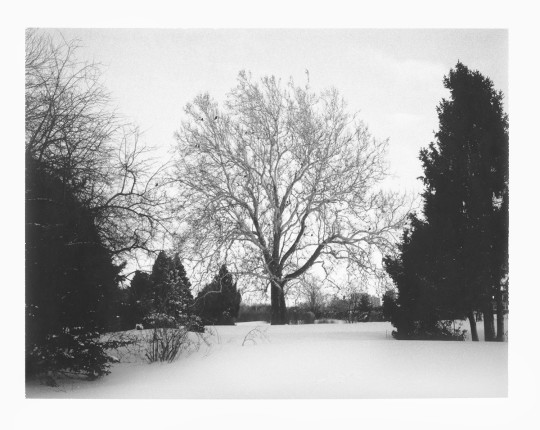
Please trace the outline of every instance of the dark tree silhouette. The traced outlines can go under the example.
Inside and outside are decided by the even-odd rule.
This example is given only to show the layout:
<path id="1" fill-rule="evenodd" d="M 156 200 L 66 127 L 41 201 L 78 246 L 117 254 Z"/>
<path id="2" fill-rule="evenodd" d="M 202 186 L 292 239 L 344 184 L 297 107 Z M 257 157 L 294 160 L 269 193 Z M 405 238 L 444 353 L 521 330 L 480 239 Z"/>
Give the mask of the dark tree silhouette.
<path id="1" fill-rule="evenodd" d="M 372 310 L 373 308 L 370 298 L 369 294 L 366 293 L 362 293 L 360 297 L 359 310 L 363 312 L 368 312 Z"/>
<path id="2" fill-rule="evenodd" d="M 450 99 L 442 101 L 438 107 L 439 127 L 435 142 L 420 152 L 424 170 L 424 213 L 428 222 L 438 230 L 438 235 L 447 239 L 448 256 L 454 263 L 438 271 L 440 279 L 458 274 L 460 283 L 459 294 L 468 311 L 471 328 L 474 324 L 473 310 L 480 309 L 484 314 L 485 340 L 493 340 L 495 336 L 493 321 L 493 296 L 498 304 L 499 331 L 498 336 L 502 341 L 503 327 L 502 290 L 508 269 L 508 155 L 509 151 L 508 128 L 508 119 L 503 109 L 503 94 L 495 90 L 490 79 L 458 62 L 443 82 L 451 94 Z"/>
<path id="3" fill-rule="evenodd" d="M 384 260 L 385 267 L 398 289 L 398 297 L 386 307 L 386 311 L 397 330 L 395 335 L 398 339 L 445 337 L 444 328 L 440 326 L 439 321 L 449 314 L 450 307 L 445 299 L 442 288 L 435 281 L 438 268 L 433 265 L 433 261 L 443 261 L 444 257 L 439 254 L 443 248 L 438 246 L 437 240 L 433 235 L 430 225 L 411 215 L 409 227 L 405 230 L 401 242 L 398 246 L 398 256 L 391 257 L 387 256 Z"/>
<path id="4" fill-rule="evenodd" d="M 386 268 L 399 289 L 397 322 L 406 334 L 411 329 L 410 325 L 419 320 L 430 325 L 440 319 L 468 316 L 473 340 L 478 340 L 474 311 L 481 310 L 484 314 L 485 340 L 495 340 L 495 333 L 493 323 L 493 297 L 498 305 L 498 338 L 503 340 L 503 296 L 507 283 L 508 257 L 508 121 L 502 105 L 502 93 L 495 91 L 491 80 L 459 63 L 444 80 L 445 87 L 450 90 L 450 99 L 442 101 L 438 107 L 439 129 L 435 136 L 437 140 L 419 154 L 424 168 L 423 182 L 425 187 L 424 193 L 423 221 L 413 216 L 410 229 L 405 232 L 398 256 L 385 258 Z"/>
<path id="5" fill-rule="evenodd" d="M 107 372 L 108 359 L 98 338 L 114 316 L 111 307 L 117 288 L 121 267 L 112 263 L 110 254 L 101 242 L 91 214 L 86 207 L 79 202 L 61 180 L 51 175 L 43 164 L 30 158 L 26 161 L 26 247 L 26 356 L 27 374 L 31 375 L 48 371 L 82 373 L 94 378 Z"/>
<path id="6" fill-rule="evenodd" d="M 241 296 L 237 289 L 236 282 L 234 282 L 232 274 L 228 271 L 226 265 L 222 265 L 219 272 L 210 284 L 205 286 L 197 296 L 195 308 L 197 313 L 201 318 L 205 325 L 213 324 L 220 325 L 234 324 L 240 308 Z"/>
<path id="7" fill-rule="evenodd" d="M 149 280 L 151 284 L 151 313 L 146 316 L 147 321 L 154 326 L 169 326 L 174 327 L 183 322 L 190 314 L 190 310 L 193 305 L 193 297 L 190 288 L 190 284 L 183 266 L 178 255 L 172 257 L 168 256 L 165 251 L 161 251 L 155 261 L 152 270 Z"/>
<path id="8" fill-rule="evenodd" d="M 137 270 L 134 274 L 129 287 L 126 290 L 123 315 L 125 327 L 133 329 L 138 324 L 142 323 L 144 319 L 152 310 L 152 284 L 150 280 L 150 274 Z"/>
<path id="9" fill-rule="evenodd" d="M 387 290 L 384 294 L 382 300 L 382 307 L 383 317 L 385 321 L 391 321 L 392 316 L 395 315 L 397 305 L 396 304 L 396 294 L 395 290 Z"/>

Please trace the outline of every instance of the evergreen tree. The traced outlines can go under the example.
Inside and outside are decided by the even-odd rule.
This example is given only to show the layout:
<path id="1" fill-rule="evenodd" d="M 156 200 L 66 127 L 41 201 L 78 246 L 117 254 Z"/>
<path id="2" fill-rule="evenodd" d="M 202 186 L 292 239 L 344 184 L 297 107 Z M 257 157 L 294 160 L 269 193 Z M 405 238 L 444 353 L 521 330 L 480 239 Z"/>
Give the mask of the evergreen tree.
<path id="1" fill-rule="evenodd" d="M 124 319 L 126 327 L 133 329 L 138 323 L 142 323 L 144 319 L 152 310 L 152 284 L 150 280 L 150 274 L 137 270 L 134 275 L 128 288 L 125 306 Z"/>
<path id="2" fill-rule="evenodd" d="M 360 311 L 364 312 L 368 312 L 372 310 L 373 308 L 370 298 L 369 294 L 365 293 L 362 293 L 360 297 L 360 302 L 358 308 Z"/>
<path id="3" fill-rule="evenodd" d="M 237 289 L 237 285 L 233 278 L 232 274 L 228 271 L 226 265 L 222 265 L 218 273 L 210 284 L 206 285 L 199 293 L 196 300 L 196 311 L 205 325 L 214 324 L 219 325 L 234 324 L 235 319 L 238 317 L 238 313 L 240 308 L 241 296 Z"/>
<path id="4" fill-rule="evenodd" d="M 391 321 L 394 314 L 395 316 L 397 306 L 396 303 L 396 295 L 395 290 L 387 290 L 384 294 L 382 300 L 382 307 L 383 317 L 385 321 Z"/>
<path id="5" fill-rule="evenodd" d="M 478 340 L 474 311 L 481 310 L 484 314 L 485 334 L 486 340 L 493 340 L 495 336 L 493 322 L 493 296 L 501 310 L 498 314 L 498 338 L 502 339 L 502 304 L 508 264 L 508 121 L 502 106 L 502 93 L 494 91 L 492 82 L 477 71 L 472 71 L 459 62 L 444 80 L 445 87 L 450 90 L 450 99 L 442 101 L 438 107 L 439 129 L 435 136 L 437 140 L 419 154 L 424 168 L 424 193 L 423 222 L 413 215 L 410 227 L 405 233 L 397 256 L 385 258 L 386 269 L 394 281 L 399 291 L 393 321 L 398 329 L 398 334 L 406 337 L 419 329 L 428 331 L 442 319 L 469 317 L 473 340 Z"/>
<path id="6" fill-rule="evenodd" d="M 189 280 L 185 269 L 182 263 L 178 253 L 176 253 L 173 258 L 172 262 L 174 269 L 176 278 L 177 292 L 179 296 L 181 309 L 186 316 L 190 316 L 192 312 L 193 302 L 193 295 L 191 291 L 191 284 Z"/>
<path id="7" fill-rule="evenodd" d="M 69 186 L 52 174 L 45 164 L 28 157 L 26 163 L 26 356 L 27 375 L 51 371 L 58 372 L 83 373 L 93 378 L 107 373 L 108 359 L 99 337 L 114 317 L 116 309 L 111 308 L 117 289 L 120 267 L 113 264 L 110 255 L 101 242 L 91 213 L 71 192 Z"/>
<path id="8" fill-rule="evenodd" d="M 442 298 L 437 290 L 433 281 L 435 269 L 432 264 L 436 251 L 435 241 L 428 225 L 413 215 L 410 218 L 410 225 L 403 234 L 402 241 L 398 246 L 398 255 L 393 257 L 386 257 L 384 261 L 385 267 L 398 289 L 398 296 L 395 302 L 395 306 L 386 310 L 393 312 L 390 316 L 391 322 L 397 329 L 395 336 L 400 339 L 415 338 L 431 338 L 438 331 L 438 324 L 441 317 L 441 308 Z"/>
<path id="9" fill-rule="evenodd" d="M 153 311 L 155 312 L 167 314 L 170 309 L 170 304 L 171 292 L 176 281 L 174 274 L 174 270 L 171 266 L 171 262 L 165 251 L 160 251 L 153 265 L 150 280 L 152 284 L 153 298 L 152 303 Z"/>
<path id="10" fill-rule="evenodd" d="M 193 303 L 193 297 L 190 289 L 191 285 L 187 277 L 186 272 L 177 253 L 172 259 L 163 251 L 161 251 L 155 261 L 152 270 L 149 280 L 151 284 L 152 292 L 152 299 L 151 314 L 147 316 L 147 322 L 154 326 L 175 326 L 186 323 L 190 316 Z"/>
<path id="11" fill-rule="evenodd" d="M 122 268 L 112 262 L 129 251 L 148 248 L 158 225 L 163 218 L 159 212 L 166 195 L 153 186 L 158 176 L 148 171 L 142 155 L 146 152 L 137 144 L 137 132 L 121 121 L 109 108 L 110 97 L 100 81 L 99 66 L 76 60 L 77 42 L 57 42 L 38 31 L 28 29 L 26 36 L 25 74 L 26 240 L 26 360 L 28 372 L 66 371 L 98 376 L 107 372 L 106 345 L 100 342 L 100 334 L 105 330 L 118 329 L 124 292 L 118 289 L 119 274 Z"/>
<path id="12" fill-rule="evenodd" d="M 493 297 L 502 305 L 501 284 L 508 271 L 508 152 L 509 148 L 507 115 L 503 111 L 503 94 L 494 89 L 492 81 L 476 71 L 472 71 L 459 62 L 444 80 L 445 87 L 450 90 L 450 99 L 442 101 L 438 107 L 439 129 L 435 136 L 437 141 L 422 151 L 420 156 L 424 170 L 424 214 L 445 252 L 444 264 L 437 262 L 438 284 L 447 284 L 448 296 L 455 298 L 454 303 L 468 314 L 474 337 L 475 325 L 473 311 L 479 309 L 484 313 L 485 340 L 493 340 L 495 336 L 493 321 Z M 503 316 L 499 311 L 500 323 Z"/>

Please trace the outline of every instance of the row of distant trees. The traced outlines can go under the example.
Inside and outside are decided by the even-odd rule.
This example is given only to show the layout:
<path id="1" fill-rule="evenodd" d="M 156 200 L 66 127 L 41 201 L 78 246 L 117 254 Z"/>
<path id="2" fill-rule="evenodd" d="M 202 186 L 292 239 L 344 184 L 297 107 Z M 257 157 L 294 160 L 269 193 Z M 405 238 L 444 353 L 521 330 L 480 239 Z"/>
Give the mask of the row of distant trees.
<path id="1" fill-rule="evenodd" d="M 396 254 L 387 256 L 384 261 L 387 271 L 397 287 L 397 298 L 386 295 L 386 307 L 397 330 L 395 334 L 397 338 L 450 338 L 461 335 L 450 330 L 448 320 L 468 318 L 472 339 L 478 341 L 475 313 L 483 313 L 485 341 L 505 340 L 504 314 L 508 299 L 509 155 L 508 118 L 503 109 L 503 94 L 495 90 L 490 79 L 458 62 L 443 81 L 451 97 L 442 101 L 438 106 L 439 130 L 435 135 L 435 141 L 419 153 L 424 172 L 422 179 L 424 185 L 422 213 L 411 215 Z M 496 313 L 496 326 L 494 322 L 494 309 Z"/>
<path id="2" fill-rule="evenodd" d="M 343 295 L 338 294 L 330 296 L 325 300 L 315 306 L 311 303 L 307 302 L 300 303 L 288 309 L 288 317 L 290 324 L 300 320 L 304 322 L 309 321 L 320 320 L 324 322 L 333 322 L 334 320 L 345 321 L 350 323 L 359 322 L 383 321 L 384 319 L 381 306 L 374 304 L 373 298 L 368 293 L 356 292 Z"/>
<path id="3" fill-rule="evenodd" d="M 311 324 L 316 322 L 323 323 L 348 322 L 353 323 L 360 322 L 389 321 L 391 316 L 383 314 L 383 309 L 378 303 L 374 303 L 371 296 L 366 293 L 359 293 L 356 297 L 347 295 L 343 296 L 338 295 L 329 297 L 314 308 L 307 302 L 300 302 L 288 307 L 287 312 L 287 318 L 288 324 Z M 255 304 L 241 304 L 237 320 L 241 322 L 254 321 L 260 321 L 271 322 L 271 305 L 263 303 Z"/>
<path id="4" fill-rule="evenodd" d="M 323 287 L 324 283 L 319 279 L 315 277 L 303 277 L 300 282 L 290 288 L 287 293 L 289 299 L 292 303 L 288 310 L 288 320 L 290 321 L 294 313 L 299 311 L 304 312 L 311 312 L 316 319 L 334 319 L 355 322 L 368 319 L 368 313 L 379 306 L 374 304 L 376 298 L 363 290 L 360 284 L 350 284 L 337 290 L 335 285 L 333 289 L 329 287 Z"/>

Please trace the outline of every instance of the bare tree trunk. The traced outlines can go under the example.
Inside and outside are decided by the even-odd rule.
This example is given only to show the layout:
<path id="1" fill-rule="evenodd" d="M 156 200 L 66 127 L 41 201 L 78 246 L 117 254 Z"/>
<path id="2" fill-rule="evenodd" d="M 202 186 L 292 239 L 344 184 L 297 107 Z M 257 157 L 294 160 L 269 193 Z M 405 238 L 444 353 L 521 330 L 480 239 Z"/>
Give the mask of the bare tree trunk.
<path id="1" fill-rule="evenodd" d="M 500 286 L 496 294 L 497 310 L 497 333 L 496 340 L 500 342 L 504 342 L 504 309 L 502 297 L 502 292 Z"/>
<path id="2" fill-rule="evenodd" d="M 280 318 L 280 324 L 287 324 L 288 320 L 287 319 L 287 315 L 285 302 L 284 291 L 284 284 L 281 285 L 280 304 L 279 312 Z"/>
<path id="3" fill-rule="evenodd" d="M 472 341 L 479 341 L 479 339 L 477 329 L 475 316 L 473 311 L 468 312 L 468 317 L 470 325 Z"/>
<path id="4" fill-rule="evenodd" d="M 280 282 L 273 281 L 271 287 L 271 325 L 282 325 L 286 324 L 286 310 L 284 294 L 284 282 L 278 283 Z"/>
<path id="5" fill-rule="evenodd" d="M 495 341 L 495 334 L 494 319 L 493 310 L 491 302 L 488 302 L 484 307 L 483 311 L 484 317 L 484 337 L 485 341 Z"/>

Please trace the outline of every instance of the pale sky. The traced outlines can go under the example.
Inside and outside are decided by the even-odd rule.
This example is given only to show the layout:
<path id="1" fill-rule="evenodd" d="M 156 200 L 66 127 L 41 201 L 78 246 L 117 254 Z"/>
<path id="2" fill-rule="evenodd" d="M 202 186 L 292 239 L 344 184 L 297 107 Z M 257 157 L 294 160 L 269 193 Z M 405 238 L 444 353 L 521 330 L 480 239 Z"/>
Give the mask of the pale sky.
<path id="1" fill-rule="evenodd" d="M 476 69 L 493 80 L 496 88 L 508 95 L 508 34 L 506 30 L 420 30 L 354 29 L 318 30 L 270 29 L 264 30 L 242 29 L 205 30 L 183 29 L 62 29 L 49 31 L 57 36 L 61 33 L 67 40 L 79 39 L 82 46 L 78 53 L 78 59 L 98 62 L 104 65 L 103 82 L 112 95 L 114 104 L 120 113 L 140 126 L 146 142 L 167 152 L 175 143 L 173 134 L 180 127 L 184 106 L 200 93 L 208 92 L 220 103 L 235 85 L 239 70 L 251 71 L 254 77 L 273 75 L 287 82 L 291 76 L 297 84 L 304 85 L 308 69 L 311 87 L 317 92 L 335 86 L 347 102 L 351 113 L 357 112 L 376 138 L 389 140 L 388 159 L 392 176 L 384 185 L 414 195 L 421 192 L 419 151 L 433 140 L 433 133 L 439 126 L 435 107 L 448 93 L 443 86 L 443 78 L 459 60 L 472 69 Z"/>
<path id="2" fill-rule="evenodd" d="M 104 83 L 111 92 L 119 112 L 136 122 L 145 133 L 146 143 L 165 149 L 174 144 L 173 134 L 179 127 L 185 105 L 201 92 L 208 92 L 220 102 L 235 85 L 237 74 L 242 69 L 252 72 L 253 76 L 275 75 L 285 81 L 292 77 L 299 84 L 304 84 L 308 69 L 312 88 L 317 91 L 332 87 L 337 88 L 348 103 L 352 113 L 357 111 L 375 137 L 390 140 L 388 158 L 394 178 L 390 186 L 410 191 L 419 191 L 422 185 L 415 179 L 423 173 L 418 158 L 419 149 L 429 144 L 438 125 L 435 107 L 446 93 L 442 82 L 443 76 L 460 60 L 470 68 L 477 69 L 492 79 L 496 87 L 508 95 L 508 34 L 506 30 L 368 30 L 364 29 L 310 30 L 278 29 L 261 30 L 243 29 L 237 30 L 111 29 L 62 29 L 65 39 L 79 39 L 84 48 L 79 51 L 79 58 L 104 63 Z"/>

